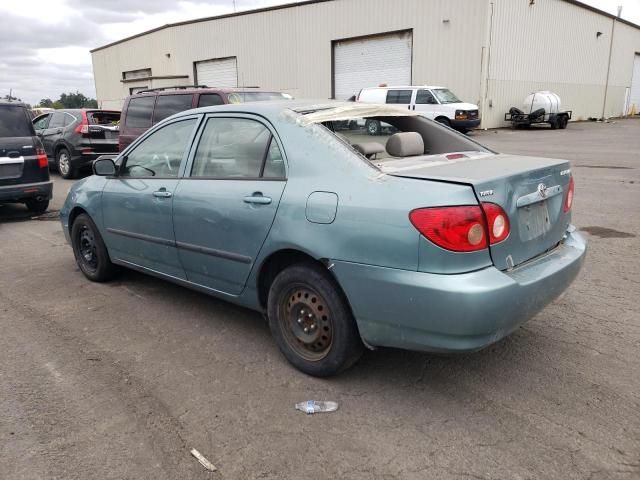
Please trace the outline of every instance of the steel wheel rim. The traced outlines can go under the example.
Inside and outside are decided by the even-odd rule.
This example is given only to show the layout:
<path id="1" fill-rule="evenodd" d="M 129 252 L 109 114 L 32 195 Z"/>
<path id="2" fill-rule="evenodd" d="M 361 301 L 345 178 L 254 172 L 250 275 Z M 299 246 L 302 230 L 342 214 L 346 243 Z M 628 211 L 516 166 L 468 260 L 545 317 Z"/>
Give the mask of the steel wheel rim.
<path id="1" fill-rule="evenodd" d="M 89 227 L 83 226 L 79 233 L 78 243 L 79 257 L 85 268 L 91 271 L 97 270 L 98 266 L 98 261 L 97 248 L 94 234 Z"/>
<path id="2" fill-rule="evenodd" d="M 58 162 L 60 171 L 61 174 L 66 175 L 68 174 L 70 168 L 68 155 L 64 152 L 63 152 L 59 154 L 59 158 Z"/>
<path id="3" fill-rule="evenodd" d="M 286 342 L 299 356 L 309 361 L 319 361 L 326 357 L 330 350 L 333 342 L 334 330 L 332 315 L 326 301 L 314 289 L 304 285 L 297 285 L 288 289 L 282 297 L 280 303 L 279 322 Z"/>

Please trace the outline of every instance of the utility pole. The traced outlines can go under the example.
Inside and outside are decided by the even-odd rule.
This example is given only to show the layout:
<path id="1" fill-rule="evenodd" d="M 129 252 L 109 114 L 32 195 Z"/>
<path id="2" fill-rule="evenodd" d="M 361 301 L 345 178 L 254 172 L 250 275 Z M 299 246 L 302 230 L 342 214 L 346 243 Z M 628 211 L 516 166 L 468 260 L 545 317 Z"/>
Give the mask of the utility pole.
<path id="1" fill-rule="evenodd" d="M 605 119 L 605 113 L 609 81 L 611 62 L 612 53 L 616 22 L 621 16 L 623 6 L 618 6 L 618 12 L 617 17 L 613 18 L 610 40 L 610 44 L 608 60 L 608 64 L 606 78 L 605 86 L 603 103 L 601 119 L 603 122 Z"/>
<path id="2" fill-rule="evenodd" d="M 237 1 L 233 0 L 233 8 L 235 14 L 236 11 L 236 2 Z"/>

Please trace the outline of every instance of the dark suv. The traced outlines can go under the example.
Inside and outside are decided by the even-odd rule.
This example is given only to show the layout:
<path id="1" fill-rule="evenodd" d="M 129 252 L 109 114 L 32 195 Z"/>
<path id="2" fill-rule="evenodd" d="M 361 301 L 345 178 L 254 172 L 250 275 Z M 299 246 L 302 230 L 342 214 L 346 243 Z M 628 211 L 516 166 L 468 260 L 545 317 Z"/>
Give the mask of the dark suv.
<path id="1" fill-rule="evenodd" d="M 120 112 L 107 110 L 81 109 L 65 109 L 43 114 L 35 118 L 33 122 L 36 133 L 41 140 L 49 160 L 55 167 L 63 178 L 74 178 L 81 169 L 89 169 L 96 158 L 103 154 L 114 154 L 118 152 L 118 141 Z"/>
<path id="2" fill-rule="evenodd" d="M 213 88 L 205 86 L 174 86 L 141 91 L 125 99 L 122 114 L 119 141 L 120 151 L 124 150 L 130 143 L 156 123 L 176 113 L 193 108 L 212 106 L 231 103 L 239 103 L 259 101 L 292 99 L 290 95 L 279 92 L 271 92 L 245 88 Z"/>
<path id="3" fill-rule="evenodd" d="M 30 211 L 38 213 L 44 212 L 48 207 L 52 194 L 52 182 L 50 181 L 47 158 L 40 140 L 35 134 L 31 121 L 31 115 L 26 105 L 19 103 L 0 103 L 0 203 L 25 203 Z"/>

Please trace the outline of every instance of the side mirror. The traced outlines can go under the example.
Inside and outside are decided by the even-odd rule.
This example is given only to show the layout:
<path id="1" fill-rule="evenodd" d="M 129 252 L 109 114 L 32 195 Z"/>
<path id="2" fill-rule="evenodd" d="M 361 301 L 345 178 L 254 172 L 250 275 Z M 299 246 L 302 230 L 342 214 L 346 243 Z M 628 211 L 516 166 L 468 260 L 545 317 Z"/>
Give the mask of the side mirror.
<path id="1" fill-rule="evenodd" d="M 114 164 L 113 156 L 104 155 L 97 158 L 92 165 L 94 175 L 105 176 L 115 176 L 117 173 L 117 168 L 115 162 Z"/>

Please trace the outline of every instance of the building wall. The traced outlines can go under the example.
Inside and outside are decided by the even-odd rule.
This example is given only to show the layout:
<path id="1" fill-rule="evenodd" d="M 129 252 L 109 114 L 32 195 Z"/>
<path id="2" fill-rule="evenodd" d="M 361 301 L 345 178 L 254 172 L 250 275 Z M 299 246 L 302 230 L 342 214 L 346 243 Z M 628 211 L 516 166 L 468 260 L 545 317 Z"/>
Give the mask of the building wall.
<path id="1" fill-rule="evenodd" d="M 157 31 L 93 52 L 93 61 L 98 101 L 105 107 L 119 108 L 132 86 L 146 85 L 145 81 L 122 84 L 122 72 L 151 67 L 153 76 L 174 75 L 190 75 L 187 80 L 163 82 L 173 84 L 193 83 L 193 61 L 232 56 L 237 56 L 239 84 L 285 91 L 297 97 L 331 98 L 332 40 L 403 30 L 413 29 L 413 58 L 412 81 L 418 84 L 445 84 L 462 98 L 475 103 L 480 99 L 481 59 L 486 23 L 477 19 L 486 19 L 487 3 L 482 1 L 456 0 L 337 0 L 177 26 Z M 162 86 L 155 79 L 151 86 Z"/>
<path id="2" fill-rule="evenodd" d="M 536 0 L 532 6 L 528 0 L 492 0 L 493 10 L 491 49 L 488 84 L 484 106 L 483 117 L 488 127 L 504 126 L 503 115 L 513 106 L 521 107 L 522 100 L 531 92 L 537 90 L 551 90 L 561 97 L 564 108 L 573 110 L 573 119 L 578 120 L 602 117 L 602 112 L 613 19 L 560 0 Z M 640 50 L 640 30 L 620 22 L 616 22 L 605 117 L 622 115 L 626 88 L 630 86 L 634 53 Z"/>
<path id="3" fill-rule="evenodd" d="M 484 128 L 506 126 L 503 117 L 510 107 L 519 106 L 532 90 L 550 90 L 559 94 L 565 107 L 574 111 L 574 119 L 600 118 L 602 111 L 612 19 L 561 0 L 486 0 L 334 0 L 186 24 L 162 29 L 92 52 L 98 102 L 105 107 L 120 108 L 131 87 L 145 85 L 152 87 L 194 83 L 194 61 L 236 56 L 239 84 L 289 92 L 297 98 L 331 98 L 332 41 L 342 39 L 409 29 L 413 30 L 412 84 L 444 84 L 466 101 L 480 104 Z M 626 89 L 630 86 L 634 52 L 640 52 L 640 30 L 617 21 L 605 116 L 622 115 Z M 122 72 L 150 67 L 154 76 L 184 75 L 188 78 L 121 83 Z"/>

